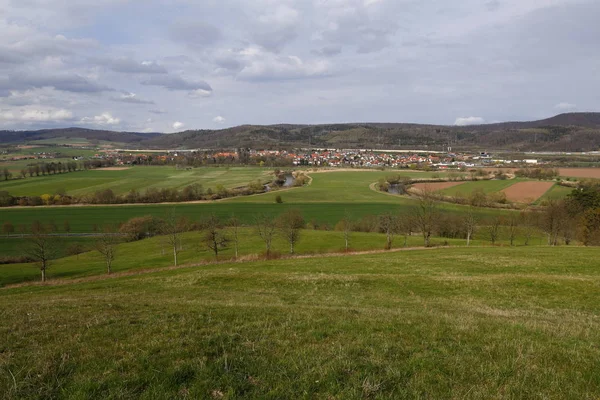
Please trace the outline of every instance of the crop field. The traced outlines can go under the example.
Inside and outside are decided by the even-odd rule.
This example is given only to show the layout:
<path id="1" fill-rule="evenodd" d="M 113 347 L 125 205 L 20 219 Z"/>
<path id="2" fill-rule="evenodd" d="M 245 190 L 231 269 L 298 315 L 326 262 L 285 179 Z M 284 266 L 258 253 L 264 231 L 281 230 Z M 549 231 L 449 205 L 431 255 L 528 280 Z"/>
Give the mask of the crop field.
<path id="1" fill-rule="evenodd" d="M 600 168 L 559 168 L 559 172 L 560 176 L 567 177 L 587 178 L 591 178 L 600 179 Z"/>
<path id="2" fill-rule="evenodd" d="M 185 398 L 254 398 L 293 399 L 300 398 L 424 398 L 475 399 L 489 398 L 550 399 L 594 399 L 600 397 L 600 289 L 600 248 L 452 248 L 340 257 L 292 259 L 207 265 L 126 276 L 44 286 L 28 286 L 0 289 L 0 392 L 6 398 L 145 398 L 162 399 Z"/>
<path id="3" fill-rule="evenodd" d="M 464 184 L 466 182 L 430 182 L 428 183 L 417 183 L 412 185 L 412 188 L 419 190 L 424 190 L 439 191 L 455 187 L 456 186 Z"/>
<path id="4" fill-rule="evenodd" d="M 54 221 L 59 227 L 65 219 L 70 222 L 73 232 L 91 232 L 92 226 L 123 222 L 133 217 L 148 215 L 164 216 L 169 210 L 176 208 L 178 214 L 197 220 L 212 214 L 224 219 L 230 218 L 233 213 L 245 223 L 252 224 L 257 214 L 278 215 L 290 207 L 300 209 L 307 221 L 313 220 L 333 226 L 347 214 L 356 219 L 369 215 L 380 215 L 387 212 L 408 212 L 415 206 L 415 201 L 409 198 L 382 193 L 370 189 L 369 185 L 388 175 L 388 171 L 336 171 L 324 173 L 313 173 L 311 185 L 252 196 L 232 198 L 220 201 L 199 204 L 153 205 L 79 206 L 20 208 L 8 208 L 0 209 L 0 224 L 7 220 L 15 225 L 28 225 L 37 220 L 44 222 Z M 451 204 L 441 204 L 440 208 L 445 212 L 460 214 L 466 212 L 467 207 Z M 512 212 L 498 209 L 478 209 L 477 214 L 482 218 Z M 132 170 L 125 171 L 89 171 L 90 173 L 113 174 L 117 177 Z M 283 204 L 278 204 L 274 201 L 278 195 L 282 197 Z M 431 177 L 432 174 L 412 173 L 424 177 Z M 249 168 L 259 174 L 265 170 Z M 245 179 L 246 184 L 251 179 Z M 203 170 L 214 171 L 208 168 Z"/>
<path id="5" fill-rule="evenodd" d="M 538 203 L 545 200 L 558 200 L 566 198 L 573 190 L 573 188 L 562 186 L 556 184 L 549 189 L 542 197 L 538 199 Z"/>
<path id="6" fill-rule="evenodd" d="M 481 190 L 487 194 L 501 191 L 520 181 L 521 180 L 515 179 L 510 180 L 495 180 L 473 181 L 466 182 L 460 185 L 445 189 L 441 191 L 442 194 L 450 196 L 467 196 L 476 190 Z"/>
<path id="7" fill-rule="evenodd" d="M 541 197 L 552 188 L 555 184 L 554 182 L 532 181 L 527 181 L 523 182 L 518 182 L 506 188 L 502 191 L 506 196 L 507 200 L 515 202 L 526 203 L 533 203 Z"/>
<path id="8" fill-rule="evenodd" d="M 77 195 L 90 194 L 103 189 L 111 189 L 116 194 L 125 194 L 133 189 L 143 191 L 149 188 L 173 188 L 180 189 L 188 185 L 196 183 L 202 184 L 205 190 L 209 188 L 215 189 L 216 185 L 221 184 L 227 188 L 232 188 L 246 185 L 251 181 L 259 179 L 267 181 L 273 179 L 272 170 L 248 167 L 214 168 L 199 168 L 188 170 L 179 170 L 174 167 L 137 166 L 132 168 L 117 170 L 103 169 L 79 171 L 74 172 L 0 182 L 0 190 L 5 190 L 15 196 L 30 196 L 46 194 L 53 194 L 59 189 L 64 189 L 70 195 Z"/>

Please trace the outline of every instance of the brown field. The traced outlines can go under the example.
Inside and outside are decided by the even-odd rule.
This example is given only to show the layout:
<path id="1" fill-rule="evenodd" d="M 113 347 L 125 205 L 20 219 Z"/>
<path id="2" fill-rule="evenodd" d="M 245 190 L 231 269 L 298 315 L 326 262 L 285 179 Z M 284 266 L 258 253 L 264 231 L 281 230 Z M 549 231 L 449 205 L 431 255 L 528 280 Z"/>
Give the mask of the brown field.
<path id="1" fill-rule="evenodd" d="M 412 188 L 419 190 L 427 190 L 438 191 L 442 190 L 463 184 L 464 182 L 430 182 L 428 183 L 417 183 L 413 185 L 412 184 Z"/>
<path id="2" fill-rule="evenodd" d="M 107 167 L 103 168 L 98 168 L 94 170 L 105 171 L 118 171 L 127 170 L 131 168 L 132 167 Z"/>
<path id="3" fill-rule="evenodd" d="M 507 200 L 522 203 L 530 203 L 535 201 L 547 192 L 554 184 L 554 182 L 532 181 L 525 182 L 519 182 L 501 191 L 506 194 Z"/>
<path id="4" fill-rule="evenodd" d="M 559 172 L 560 176 L 570 177 L 591 178 L 600 178 L 600 168 L 559 168 Z"/>

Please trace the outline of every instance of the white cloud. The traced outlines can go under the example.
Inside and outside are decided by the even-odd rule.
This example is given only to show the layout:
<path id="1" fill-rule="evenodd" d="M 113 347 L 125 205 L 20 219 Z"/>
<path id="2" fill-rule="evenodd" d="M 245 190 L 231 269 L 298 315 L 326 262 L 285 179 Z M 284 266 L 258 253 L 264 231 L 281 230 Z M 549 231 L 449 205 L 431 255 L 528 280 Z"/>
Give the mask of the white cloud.
<path id="1" fill-rule="evenodd" d="M 221 124 L 225 123 L 226 119 L 225 118 L 221 116 L 218 116 L 213 119 L 213 122 L 220 124 Z"/>
<path id="2" fill-rule="evenodd" d="M 185 126 L 185 124 L 179 121 L 177 121 L 173 123 L 172 128 L 175 130 L 179 130 Z"/>
<path id="3" fill-rule="evenodd" d="M 119 102 L 134 104 L 154 104 L 154 102 L 152 101 L 139 98 L 135 93 L 128 92 L 124 92 L 118 97 L 111 97 L 111 100 Z"/>
<path id="4" fill-rule="evenodd" d="M 71 120 L 73 119 L 73 114 L 71 111 L 64 109 L 56 109 L 48 108 L 44 109 L 34 108 L 25 108 L 18 110 L 4 110 L 0 111 L 0 120 L 7 122 L 61 122 Z"/>
<path id="5" fill-rule="evenodd" d="M 105 125 L 118 125 L 121 121 L 119 118 L 113 117 L 110 113 L 106 112 L 99 115 L 92 117 L 86 117 L 81 120 L 81 122 L 86 124 Z"/>
<path id="6" fill-rule="evenodd" d="M 294 56 L 274 56 L 266 54 L 261 57 L 253 58 L 242 70 L 237 77 L 243 80 L 287 80 L 305 78 L 321 77 L 331 74 L 331 64 L 327 61 L 321 60 L 305 62 L 300 57 Z"/>
<path id="7" fill-rule="evenodd" d="M 198 98 L 211 97 L 213 92 L 208 90 L 202 89 L 198 89 L 188 93 L 188 97 L 193 98 Z"/>
<path id="8" fill-rule="evenodd" d="M 485 123 L 485 119 L 481 117 L 457 117 L 455 121 L 454 125 L 459 126 L 475 125 L 479 125 Z"/>
<path id="9" fill-rule="evenodd" d="M 553 108 L 560 110 L 572 110 L 576 108 L 577 106 L 574 104 L 573 104 L 566 102 L 562 102 L 558 104 Z"/>

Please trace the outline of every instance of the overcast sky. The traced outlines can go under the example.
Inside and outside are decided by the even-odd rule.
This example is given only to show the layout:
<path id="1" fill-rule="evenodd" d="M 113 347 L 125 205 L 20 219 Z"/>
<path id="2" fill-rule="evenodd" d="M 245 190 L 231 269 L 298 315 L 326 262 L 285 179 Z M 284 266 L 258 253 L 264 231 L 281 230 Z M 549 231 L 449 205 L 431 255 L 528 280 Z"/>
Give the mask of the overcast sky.
<path id="1" fill-rule="evenodd" d="M 243 124 L 359 122 L 407 122 L 457 124 L 538 119 L 569 111 L 594 111 L 600 109 L 600 0 L 587 0 L 173 0 L 0 0 L 0 129 L 22 129 L 75 126 L 120 130 L 173 132 L 189 129 L 219 128 Z"/>

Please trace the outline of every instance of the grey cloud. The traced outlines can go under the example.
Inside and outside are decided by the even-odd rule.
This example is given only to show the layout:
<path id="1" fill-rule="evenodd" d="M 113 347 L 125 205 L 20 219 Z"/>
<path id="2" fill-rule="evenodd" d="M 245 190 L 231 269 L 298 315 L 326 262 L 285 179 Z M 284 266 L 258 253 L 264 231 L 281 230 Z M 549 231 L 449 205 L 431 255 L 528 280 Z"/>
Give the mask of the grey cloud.
<path id="1" fill-rule="evenodd" d="M 153 110 L 149 110 L 147 111 L 153 114 L 158 115 L 168 114 L 168 111 L 160 109 L 151 109 Z"/>
<path id="2" fill-rule="evenodd" d="M 166 75 L 164 76 L 153 76 L 148 79 L 141 82 L 142 85 L 151 86 L 158 86 L 163 87 L 169 90 L 176 91 L 188 91 L 203 90 L 207 91 L 212 92 L 212 88 L 207 82 L 203 81 L 195 81 L 187 80 L 179 76 Z"/>
<path id="3" fill-rule="evenodd" d="M 221 39 L 222 35 L 219 29 L 210 24 L 199 21 L 180 21 L 171 26 L 170 31 L 170 35 L 173 40 L 184 43 L 192 48 L 199 49 L 203 49 L 216 43 Z"/>
<path id="4" fill-rule="evenodd" d="M 52 87 L 57 90 L 61 91 L 79 93 L 96 93 L 115 90 L 109 87 L 92 81 L 80 75 L 64 73 L 62 74 L 50 75 L 27 73 L 17 73 L 9 76 L 8 85 L 10 89 L 19 90 L 48 87 Z"/>
<path id="5" fill-rule="evenodd" d="M 155 104 L 154 101 L 148 100 L 143 99 L 138 97 L 135 93 L 126 92 L 122 92 L 121 96 L 115 97 L 111 97 L 111 101 L 133 104 L 148 105 Z"/>
<path id="6" fill-rule="evenodd" d="M 154 62 L 138 62 L 130 58 L 125 58 L 121 58 L 110 60 L 106 62 L 107 66 L 112 70 L 116 72 L 134 74 L 166 74 L 167 72 L 166 68 Z"/>
<path id="7" fill-rule="evenodd" d="M 340 45 L 327 45 L 329 46 L 325 46 L 318 50 L 314 50 L 313 53 L 321 56 L 330 57 L 340 54 L 342 51 L 342 46 Z"/>

